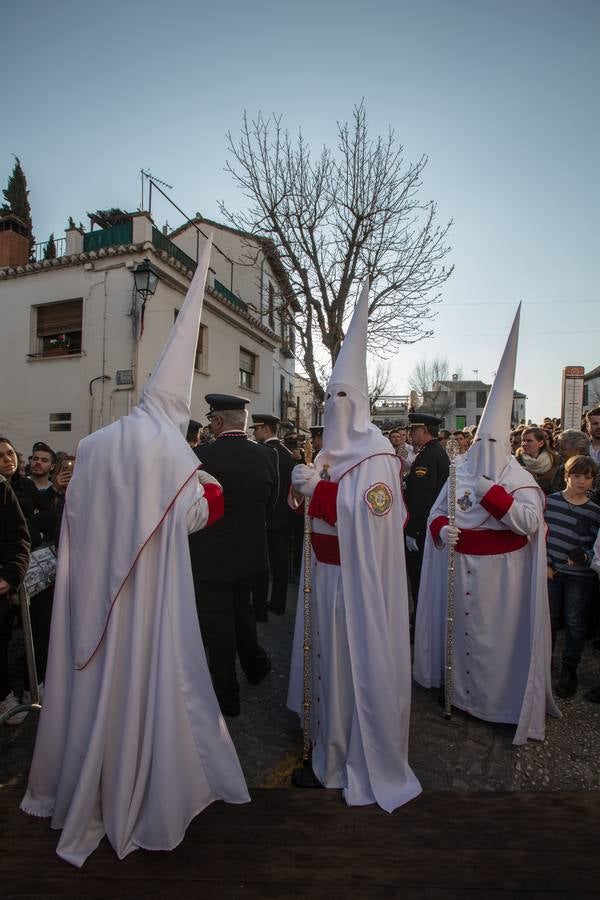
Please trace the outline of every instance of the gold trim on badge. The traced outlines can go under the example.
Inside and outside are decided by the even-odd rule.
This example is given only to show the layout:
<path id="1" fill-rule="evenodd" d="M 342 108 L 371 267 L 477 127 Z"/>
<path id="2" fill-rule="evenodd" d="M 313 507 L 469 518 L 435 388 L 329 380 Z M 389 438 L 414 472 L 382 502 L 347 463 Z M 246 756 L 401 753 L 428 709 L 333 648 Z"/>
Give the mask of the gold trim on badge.
<path id="1" fill-rule="evenodd" d="M 391 490 L 384 482 L 378 482 L 368 488 L 365 493 L 364 498 L 371 512 L 377 516 L 385 516 L 390 510 L 393 503 L 393 495 Z"/>

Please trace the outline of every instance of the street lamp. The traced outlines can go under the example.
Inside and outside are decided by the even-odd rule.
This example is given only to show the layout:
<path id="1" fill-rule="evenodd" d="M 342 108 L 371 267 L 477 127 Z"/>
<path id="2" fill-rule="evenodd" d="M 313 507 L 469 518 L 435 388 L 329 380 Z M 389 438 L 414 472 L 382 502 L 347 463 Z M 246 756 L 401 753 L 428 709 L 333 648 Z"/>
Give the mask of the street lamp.
<path id="1" fill-rule="evenodd" d="M 159 281 L 159 274 L 153 267 L 148 258 L 145 258 L 134 270 L 134 279 L 136 291 L 142 299 L 140 330 L 140 339 L 143 334 L 145 308 L 148 298 L 154 295 Z"/>

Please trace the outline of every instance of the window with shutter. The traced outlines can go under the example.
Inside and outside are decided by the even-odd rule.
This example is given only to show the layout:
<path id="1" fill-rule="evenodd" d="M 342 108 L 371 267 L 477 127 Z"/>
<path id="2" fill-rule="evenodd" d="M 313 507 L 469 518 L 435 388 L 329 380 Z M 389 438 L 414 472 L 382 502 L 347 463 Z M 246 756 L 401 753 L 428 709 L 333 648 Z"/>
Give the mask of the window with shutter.
<path id="1" fill-rule="evenodd" d="M 252 390 L 256 389 L 257 356 L 244 348 L 240 348 L 239 375 L 239 387 L 246 388 Z"/>
<path id="2" fill-rule="evenodd" d="M 65 355 L 80 354 L 82 347 L 82 324 L 83 300 L 80 298 L 34 307 L 37 316 L 36 327 L 36 356 L 43 357 L 57 355 Z"/>

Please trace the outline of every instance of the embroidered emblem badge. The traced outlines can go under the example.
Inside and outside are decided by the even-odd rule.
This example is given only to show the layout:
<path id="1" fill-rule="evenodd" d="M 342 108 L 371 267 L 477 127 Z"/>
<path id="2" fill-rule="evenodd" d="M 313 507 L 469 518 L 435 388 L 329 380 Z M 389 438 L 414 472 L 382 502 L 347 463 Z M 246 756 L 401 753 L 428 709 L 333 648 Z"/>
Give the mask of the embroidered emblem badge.
<path id="1" fill-rule="evenodd" d="M 461 510 L 465 512 L 469 510 L 473 505 L 472 501 L 471 501 L 469 496 L 471 492 L 466 490 L 465 493 L 462 497 L 457 500 L 457 503 Z"/>
<path id="2" fill-rule="evenodd" d="M 391 508 L 393 501 L 393 496 L 389 487 L 385 483 L 379 482 L 367 488 L 364 497 L 365 501 L 371 512 L 377 516 L 383 516 L 387 514 Z"/>

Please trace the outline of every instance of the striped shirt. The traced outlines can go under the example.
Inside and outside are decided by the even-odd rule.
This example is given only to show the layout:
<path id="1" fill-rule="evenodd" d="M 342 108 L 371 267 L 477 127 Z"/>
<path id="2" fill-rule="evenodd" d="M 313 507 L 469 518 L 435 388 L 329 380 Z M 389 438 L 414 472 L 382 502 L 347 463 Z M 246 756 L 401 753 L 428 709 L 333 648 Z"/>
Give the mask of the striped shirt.
<path id="1" fill-rule="evenodd" d="M 578 505 L 570 504 L 564 497 L 562 491 L 548 496 L 545 517 L 548 528 L 547 543 L 547 561 L 555 572 L 560 571 L 573 576 L 594 577 L 594 573 L 589 566 L 593 553 L 593 549 L 600 527 L 600 507 L 591 501 Z M 569 566 L 567 560 L 569 553 L 576 549 L 583 549 L 588 555 L 589 559 L 588 564 Z"/>

